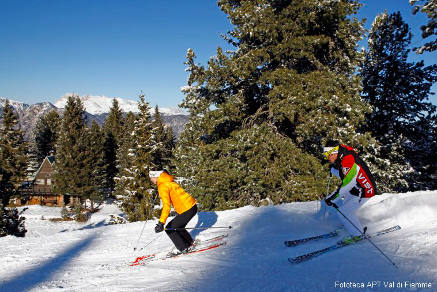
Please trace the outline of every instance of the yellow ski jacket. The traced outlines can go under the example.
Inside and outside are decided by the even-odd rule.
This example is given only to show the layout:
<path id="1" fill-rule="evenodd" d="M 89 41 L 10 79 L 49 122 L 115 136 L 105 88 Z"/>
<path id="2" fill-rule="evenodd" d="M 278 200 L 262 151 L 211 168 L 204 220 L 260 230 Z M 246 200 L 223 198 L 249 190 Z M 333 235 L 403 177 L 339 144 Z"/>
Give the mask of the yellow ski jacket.
<path id="1" fill-rule="evenodd" d="M 179 214 L 183 213 L 190 209 L 196 204 L 196 200 L 192 196 L 185 192 L 183 188 L 179 186 L 175 181 L 174 183 L 174 177 L 167 173 L 163 172 L 159 177 L 157 181 L 158 191 L 161 201 L 162 199 L 163 206 L 159 222 L 165 223 L 170 213 L 172 204 L 175 210 Z"/>

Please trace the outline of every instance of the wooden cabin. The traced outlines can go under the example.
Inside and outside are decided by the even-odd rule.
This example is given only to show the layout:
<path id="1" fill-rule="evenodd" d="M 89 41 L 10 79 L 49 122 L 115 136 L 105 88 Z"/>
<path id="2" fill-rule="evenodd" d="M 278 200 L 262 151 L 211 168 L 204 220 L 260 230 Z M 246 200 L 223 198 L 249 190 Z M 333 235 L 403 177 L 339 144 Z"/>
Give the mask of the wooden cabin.
<path id="1" fill-rule="evenodd" d="M 23 184 L 20 190 L 20 198 L 15 200 L 15 205 L 20 205 L 24 203 L 30 205 L 34 205 L 36 204 L 50 206 L 64 206 L 67 204 L 71 204 L 78 198 L 71 196 L 55 193 L 53 190 L 53 186 L 54 182 L 53 177 L 54 170 L 55 156 L 51 155 L 46 157 L 35 174 L 34 177 L 23 183 Z"/>

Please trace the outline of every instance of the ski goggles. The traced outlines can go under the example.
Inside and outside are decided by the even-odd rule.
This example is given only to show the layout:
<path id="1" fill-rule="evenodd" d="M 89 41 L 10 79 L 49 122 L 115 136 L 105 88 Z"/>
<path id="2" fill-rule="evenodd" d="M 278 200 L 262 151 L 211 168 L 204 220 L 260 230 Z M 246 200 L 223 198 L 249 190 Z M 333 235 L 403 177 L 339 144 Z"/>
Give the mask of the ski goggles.
<path id="1" fill-rule="evenodd" d="M 323 152 L 324 150 L 323 155 L 326 160 L 328 160 L 330 155 L 333 154 L 338 153 L 339 147 L 338 145 L 334 147 L 324 147 Z"/>

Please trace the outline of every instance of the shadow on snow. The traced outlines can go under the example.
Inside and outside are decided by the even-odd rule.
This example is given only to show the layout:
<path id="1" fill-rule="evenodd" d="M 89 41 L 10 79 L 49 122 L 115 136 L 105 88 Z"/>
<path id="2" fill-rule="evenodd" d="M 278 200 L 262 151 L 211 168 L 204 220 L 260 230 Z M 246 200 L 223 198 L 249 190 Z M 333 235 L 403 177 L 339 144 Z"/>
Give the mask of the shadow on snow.
<path id="1" fill-rule="evenodd" d="M 67 229 L 66 229 L 59 231 L 59 233 L 75 231 L 80 230 L 87 230 L 96 228 L 100 228 L 101 227 L 111 225 L 107 223 L 105 223 L 105 220 L 101 220 L 100 222 L 88 224 L 84 226 L 73 230 Z"/>
<path id="2" fill-rule="evenodd" d="M 228 239 L 228 245 L 215 251 L 220 257 L 214 256 L 198 268 L 198 276 L 195 281 L 185 283 L 184 290 L 192 291 L 336 291 L 335 282 L 362 282 L 383 280 L 392 281 L 408 278 L 408 273 L 390 266 L 386 261 L 369 243 L 365 242 L 331 252 L 304 263 L 293 265 L 288 262 L 288 257 L 293 257 L 331 245 L 342 238 L 339 237 L 306 244 L 296 247 L 285 247 L 284 241 L 323 233 L 337 229 L 341 225 L 332 213 L 327 219 L 324 215 L 324 210 L 315 201 L 313 211 L 306 208 L 300 208 L 300 204 L 292 205 L 272 206 L 256 208 L 247 208 L 248 213 L 243 222 L 235 221 L 233 230 Z M 391 254 L 396 252 L 396 243 L 385 240 L 381 237 L 380 247 L 384 248 L 387 253 Z"/>
<path id="3" fill-rule="evenodd" d="M 0 291 L 26 291 L 39 284 L 51 279 L 51 277 L 61 270 L 64 266 L 68 265 L 71 261 L 83 251 L 87 249 L 95 239 L 97 235 L 95 234 L 88 237 L 76 244 L 68 248 L 54 258 L 34 268 L 28 270 L 4 282 L 0 287 Z"/>
<path id="4" fill-rule="evenodd" d="M 195 226 L 195 228 L 205 228 L 212 227 L 217 221 L 218 215 L 214 212 L 198 212 L 197 217 L 198 215 L 198 220 Z M 194 238 L 199 235 L 202 231 L 207 230 L 205 229 L 193 229 L 190 233 L 193 238 Z"/>

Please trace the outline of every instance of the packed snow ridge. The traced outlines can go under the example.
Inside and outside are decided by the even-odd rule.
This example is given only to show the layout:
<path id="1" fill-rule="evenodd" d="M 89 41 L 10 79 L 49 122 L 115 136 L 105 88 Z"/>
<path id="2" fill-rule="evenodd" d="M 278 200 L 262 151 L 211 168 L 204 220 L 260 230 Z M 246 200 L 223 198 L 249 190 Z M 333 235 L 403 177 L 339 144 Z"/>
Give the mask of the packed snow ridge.
<path id="1" fill-rule="evenodd" d="M 256 207 L 250 206 L 232 210 L 212 212 L 200 212 L 189 222 L 188 227 L 215 227 L 232 226 L 232 229 L 209 228 L 203 230 L 190 230 L 193 237 L 201 241 L 227 232 L 226 244 L 210 251 L 150 262 L 146 265 L 133 267 L 128 265 L 138 257 L 158 252 L 172 251 L 173 245 L 164 232 L 156 234 L 153 230 L 157 220 L 113 225 L 109 224 L 110 215 L 124 216 L 114 204 L 106 204 L 84 224 L 73 222 L 50 222 L 49 218 L 60 217 L 61 208 L 54 207 L 32 206 L 25 211 L 27 234 L 25 238 L 9 236 L 0 238 L 0 291 L 310 291 L 437 291 L 437 191 L 422 191 L 402 194 L 385 194 L 371 198 L 360 210 L 359 217 L 371 232 L 398 225 L 402 229 L 371 239 L 377 246 L 396 263 L 397 268 L 392 266 L 369 241 L 364 241 L 327 253 L 303 263 L 292 265 L 286 259 L 336 244 L 344 235 L 292 247 L 286 247 L 283 242 L 287 240 L 302 238 L 335 230 L 340 227 L 334 210 L 317 201 L 282 204 L 275 206 Z"/>

